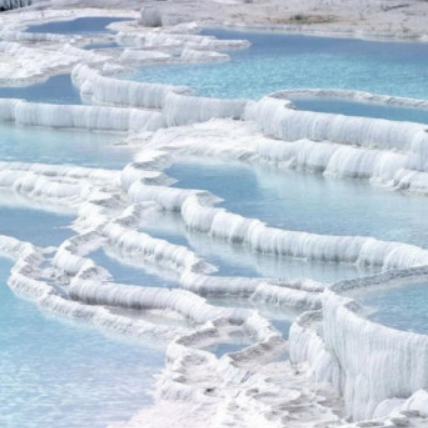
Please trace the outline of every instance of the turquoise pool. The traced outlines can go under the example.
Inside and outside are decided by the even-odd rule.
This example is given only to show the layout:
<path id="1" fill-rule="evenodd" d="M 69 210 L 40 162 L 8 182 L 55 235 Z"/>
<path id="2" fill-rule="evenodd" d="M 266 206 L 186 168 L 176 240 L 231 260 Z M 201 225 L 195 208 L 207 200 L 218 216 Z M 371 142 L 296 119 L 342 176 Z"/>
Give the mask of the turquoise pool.
<path id="1" fill-rule="evenodd" d="M 93 132 L 81 130 L 57 130 L 41 127 L 29 127 L 16 125 L 9 123 L 0 123 L 0 161 L 15 161 L 45 163 L 50 164 L 77 165 L 89 167 L 122 168 L 131 160 L 136 149 L 118 144 L 125 138 L 125 134 Z"/>
<path id="2" fill-rule="evenodd" d="M 210 64 L 196 64 L 142 67 L 131 78 L 137 80 L 152 82 L 161 82 L 193 86 L 199 95 L 227 98 L 248 98 L 257 99 L 269 93 L 283 89 L 302 88 L 325 88 L 350 89 L 399 96 L 428 99 L 428 88 L 426 84 L 428 61 L 428 44 L 405 42 L 383 42 L 291 35 L 276 33 L 246 32 L 210 29 L 202 32 L 223 39 L 246 39 L 252 43 L 252 48 L 227 53 L 233 58 L 230 63 Z"/>
<path id="3" fill-rule="evenodd" d="M 326 178 L 320 175 L 289 170 L 279 171 L 254 168 L 241 164 L 226 163 L 204 160 L 177 163 L 167 170 L 167 174 L 178 180 L 176 187 L 205 189 L 225 200 L 220 205 L 231 211 L 247 217 L 260 219 L 269 225 L 290 230 L 303 231 L 320 234 L 352 236 L 369 236 L 384 240 L 398 241 L 428 247 L 428 230 L 426 226 L 425 214 L 428 207 L 428 200 L 424 197 L 388 191 L 374 187 L 363 181 Z"/>

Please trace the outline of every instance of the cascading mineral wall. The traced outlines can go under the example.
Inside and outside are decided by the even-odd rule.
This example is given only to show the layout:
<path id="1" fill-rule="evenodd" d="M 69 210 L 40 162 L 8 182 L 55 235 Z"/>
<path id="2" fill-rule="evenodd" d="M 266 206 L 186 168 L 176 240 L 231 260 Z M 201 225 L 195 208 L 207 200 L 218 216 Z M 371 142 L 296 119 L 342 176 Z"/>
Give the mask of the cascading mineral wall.
<path id="1" fill-rule="evenodd" d="M 24 7 L 29 6 L 34 3 L 34 0 L 1 0 L 0 3 L 0 12 L 15 9 Z"/>
<path id="2" fill-rule="evenodd" d="M 395 330 L 365 319 L 363 309 L 351 297 L 346 297 L 346 293 L 362 290 L 369 287 L 383 287 L 427 278 L 428 272 L 426 267 L 394 271 L 370 277 L 337 283 L 325 291 L 322 297 L 322 317 L 318 316 L 316 320 L 322 325 L 322 337 L 315 333 L 311 324 L 315 319 L 308 313 L 295 323 L 290 334 L 290 340 L 292 344 L 290 358 L 296 363 L 308 361 L 317 380 L 331 382 L 345 398 L 347 414 L 355 420 L 366 420 L 386 415 L 394 411 L 418 409 L 420 399 L 409 399 L 415 394 L 428 388 L 428 338 L 423 335 Z M 386 413 L 383 408 L 389 409 Z"/>

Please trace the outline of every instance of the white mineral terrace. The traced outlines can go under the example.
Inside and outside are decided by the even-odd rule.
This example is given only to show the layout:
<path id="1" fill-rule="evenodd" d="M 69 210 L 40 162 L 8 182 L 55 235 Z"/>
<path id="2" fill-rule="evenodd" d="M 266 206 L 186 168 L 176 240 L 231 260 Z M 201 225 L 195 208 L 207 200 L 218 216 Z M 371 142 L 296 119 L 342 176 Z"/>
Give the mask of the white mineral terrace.
<path id="1" fill-rule="evenodd" d="M 363 310 L 347 293 L 352 290 L 393 283 L 405 278 L 428 277 L 428 250 L 414 245 L 362 236 L 333 236 L 276 228 L 217 206 L 221 199 L 206 190 L 177 188 L 165 170 L 189 156 L 237 162 L 253 167 L 264 166 L 277 170 L 294 169 L 343 179 L 362 180 L 385 191 L 400 191 L 428 195 L 428 128 L 421 124 L 295 110 L 289 98 L 295 95 L 312 95 L 428 109 L 426 101 L 351 91 L 308 90 L 276 92 L 256 101 L 218 99 L 195 96 L 193 88 L 122 80 L 117 74 L 145 64 L 227 62 L 229 50 L 248 48 L 246 40 L 220 40 L 197 33 L 208 21 L 218 26 L 259 26 L 293 32 L 425 39 L 428 2 L 354 1 L 289 1 L 283 10 L 281 1 L 181 1 L 151 2 L 123 1 L 0 0 L 0 7 L 11 11 L 0 13 L 0 82 L 2 86 L 25 86 L 68 71 L 85 105 L 58 105 L 11 99 L 0 99 L 0 121 L 25 126 L 116 132 L 123 133 L 123 144 L 138 147 L 134 160 L 121 170 L 0 161 L 0 186 L 47 210 L 59 205 L 75 212 L 74 235 L 56 248 L 40 248 L 8 236 L 0 236 L 0 254 L 15 261 L 8 285 L 19 296 L 32 300 L 40 309 L 60 317 L 83 321 L 106 332 L 166 343 L 166 365 L 156 381 L 155 403 L 114 428 L 255 427 L 319 428 L 338 427 L 428 427 L 428 337 L 387 328 L 366 319 Z M 161 212 L 174 212 L 184 228 L 202 234 L 210 240 L 227 242 L 252 252 L 320 262 L 379 267 L 384 273 L 327 285 L 309 278 L 281 279 L 214 276 L 215 267 L 190 248 L 156 238 L 138 229 L 143 217 Z M 90 258 L 91 251 L 106 245 L 122 257 L 173 275 L 179 287 L 175 289 L 120 284 Z M 93 16 L 125 17 L 131 19 L 109 25 L 116 33 L 94 36 L 74 36 L 24 32 L 28 25 Z M 287 341 L 258 310 L 210 305 L 207 297 L 238 299 L 302 313 L 293 325 Z M 218 358 L 204 348 L 227 337 L 233 331 L 250 336 L 251 344 L 242 350 Z M 192 327 L 169 327 L 128 315 L 130 310 L 164 311 L 189 320 Z M 105 40 L 118 42 L 119 50 L 83 50 L 84 45 Z M 305 22 L 296 22 L 295 14 L 303 14 Z"/>

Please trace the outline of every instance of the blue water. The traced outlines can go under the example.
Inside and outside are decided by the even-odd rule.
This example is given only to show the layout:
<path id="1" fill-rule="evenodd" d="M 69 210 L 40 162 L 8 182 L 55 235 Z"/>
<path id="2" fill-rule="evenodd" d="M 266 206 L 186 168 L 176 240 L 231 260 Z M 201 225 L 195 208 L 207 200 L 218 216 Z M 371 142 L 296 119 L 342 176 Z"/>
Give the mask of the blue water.
<path id="1" fill-rule="evenodd" d="M 230 255 L 233 251 L 220 243 L 216 243 L 204 235 L 196 232 L 187 231 L 177 215 L 167 215 L 158 214 L 157 219 L 153 219 L 153 222 L 149 222 L 140 229 L 155 238 L 163 239 L 173 244 L 187 247 L 195 252 L 207 262 L 215 266 L 218 270 L 214 275 L 229 276 L 259 277 L 260 273 L 252 266 L 248 263 L 242 263 L 239 256 L 239 250 L 237 250 L 238 254 L 234 257 Z M 165 228 L 169 220 L 169 227 Z M 159 223 L 159 217 L 163 219 Z"/>
<path id="2" fill-rule="evenodd" d="M 270 320 L 271 324 L 279 331 L 281 332 L 284 339 L 288 340 L 289 336 L 289 331 L 292 324 L 292 320 L 276 319 L 272 319 L 274 320 Z"/>
<path id="3" fill-rule="evenodd" d="M 172 243 L 188 247 L 219 270 L 212 275 L 220 276 L 263 277 L 282 279 L 291 279 L 307 277 L 322 281 L 330 282 L 348 278 L 353 278 L 371 273 L 375 271 L 344 264 L 326 263 L 315 261 L 303 261 L 296 259 L 263 254 L 249 251 L 241 246 L 227 243 L 220 240 L 214 240 L 205 234 L 186 230 L 178 215 L 169 213 L 157 213 L 153 218 L 145 216 L 141 229 L 152 236 L 167 240 Z"/>
<path id="4" fill-rule="evenodd" d="M 115 42 L 107 42 L 103 43 L 99 42 L 101 43 L 95 43 L 89 44 L 84 47 L 84 49 L 88 50 L 99 49 L 115 49 L 120 47 L 120 45 Z"/>
<path id="5" fill-rule="evenodd" d="M 0 98 L 17 98 L 32 102 L 41 102 L 57 104 L 82 104 L 79 91 L 74 86 L 72 83 L 70 74 L 63 74 L 51 77 L 43 83 L 38 83 L 30 86 L 22 87 L 0 87 Z"/>
<path id="6" fill-rule="evenodd" d="M 232 62 L 217 64 L 156 66 L 140 68 L 134 76 L 126 78 L 151 82 L 161 82 L 193 86 L 200 95 L 231 98 L 248 98 L 257 99 L 271 92 L 289 88 L 332 88 L 361 90 L 381 94 L 428 99 L 428 87 L 426 83 L 428 75 L 428 44 L 420 43 L 381 42 L 365 41 L 355 39 L 319 38 L 306 36 L 220 30 L 205 30 L 204 34 L 217 36 L 222 39 L 247 39 L 253 44 L 250 49 L 228 52 L 232 58 Z"/>
<path id="7" fill-rule="evenodd" d="M 0 235 L 4 235 L 11 236 L 23 241 L 29 241 L 35 245 L 43 247 L 53 245 L 58 246 L 66 239 L 70 238 L 75 233 L 68 227 L 75 217 L 69 214 L 63 214 L 28 208 L 10 203 L 13 196 L 11 193 L 0 190 Z"/>
<path id="8" fill-rule="evenodd" d="M 276 226 L 285 229 L 332 235 L 351 235 L 370 236 L 385 240 L 394 240 L 428 247 L 428 232 L 425 214 L 428 207 L 427 198 L 378 189 L 360 181 L 331 179 L 318 175 L 293 171 L 272 171 L 253 168 L 238 164 L 205 161 L 196 163 L 191 161 L 178 163 L 167 170 L 167 174 L 178 180 L 176 187 L 205 189 L 225 200 L 220 205 L 234 212 L 250 218 L 257 218 L 272 226 Z"/>
<path id="9" fill-rule="evenodd" d="M 0 257 L 0 427 L 5 428 L 103 428 L 111 423 L 129 418 L 143 406 L 152 402 L 149 392 L 153 386 L 153 373 L 163 365 L 163 352 L 136 343 L 118 342 L 84 326 L 63 323 L 59 320 L 45 317 L 33 303 L 21 300 L 12 294 L 6 285 L 12 263 Z M 20 205 L 20 199 L 5 191 L 0 191 L 0 234 L 12 235 L 40 246 L 58 245 L 74 233 L 67 227 L 75 217 L 71 215 L 26 208 Z"/>
<path id="10" fill-rule="evenodd" d="M 0 123 L 0 161 L 12 161 L 35 162 L 53 164 L 71 164 L 90 167 L 122 168 L 131 161 L 135 149 L 121 145 L 114 145 L 124 139 L 124 135 L 112 133 L 103 133 L 75 130 L 57 130 L 41 127 L 25 127 L 7 123 Z"/>
<path id="11" fill-rule="evenodd" d="M 112 33 L 106 27 L 112 23 L 115 22 L 130 20 L 130 18 L 93 17 L 92 17 L 86 17 L 82 18 L 78 18 L 74 20 L 60 21 L 50 22 L 43 24 L 29 26 L 26 31 L 33 33 L 50 33 L 68 35 L 91 35 L 95 34 Z"/>
<path id="12" fill-rule="evenodd" d="M 422 282 L 409 282 L 405 283 L 400 287 L 384 287 L 377 289 L 366 289 L 363 295 L 360 292 L 356 300 L 376 311 L 368 317 L 372 320 L 393 328 L 417 333 L 428 334 L 428 283 L 426 280 Z"/>
<path id="13" fill-rule="evenodd" d="M 276 307 L 271 305 L 267 306 L 247 299 L 237 300 L 233 300 L 226 297 L 222 298 L 210 297 L 208 299 L 209 303 L 215 306 L 228 307 L 236 307 L 257 310 L 260 314 L 260 315 L 269 320 L 273 327 L 279 331 L 284 339 L 288 341 L 290 328 L 295 319 L 302 313 L 302 311 L 284 307 Z M 221 357 L 223 355 L 222 350 L 227 349 L 229 345 L 231 346 L 227 352 L 236 352 L 249 344 L 242 337 L 241 340 L 236 340 L 229 343 L 222 343 L 217 356 Z M 213 347 L 211 349 L 215 352 L 217 348 Z"/>
<path id="14" fill-rule="evenodd" d="M 153 389 L 153 375 L 163 364 L 163 352 L 135 343 L 118 342 L 82 326 L 63 324 L 60 320 L 46 318 L 34 304 L 19 299 L 10 292 L 5 284 L 12 264 L 0 258 L 0 427 L 5 428 L 100 428 L 116 422 L 126 420 L 152 401 L 150 393 Z M 72 164 L 97 167 L 122 168 L 132 157 L 134 150 L 114 144 L 123 140 L 123 135 L 66 130 L 62 131 L 45 128 L 22 127 L 7 123 L 0 125 L 0 160 L 38 162 L 57 164 Z M 29 208 L 30 202 L 5 191 L 0 191 L 0 234 L 6 234 L 42 246 L 58 245 L 74 234 L 68 227 L 75 216 L 71 213 L 55 212 L 53 207 L 46 207 L 49 211 L 37 210 L 37 203 Z M 0 88 L 0 96 L 22 98 L 26 100 L 65 103 L 81 103 L 72 87 L 69 76 L 57 76 L 42 84 L 18 89 Z"/>
<path id="15" fill-rule="evenodd" d="M 0 258 L 0 427 L 8 428 L 103 428 L 112 423 L 125 420 L 152 401 L 149 391 L 153 388 L 153 375 L 163 363 L 163 353 L 141 345 L 115 341 L 93 330 L 72 324 L 65 324 L 56 319 L 46 318 L 32 303 L 16 298 L 5 285 L 11 266 L 10 262 Z"/>
<path id="16" fill-rule="evenodd" d="M 117 255 L 112 252 L 100 250 L 88 255 L 88 256 L 100 266 L 108 270 L 108 271 L 112 276 L 114 281 L 118 283 L 132 285 L 139 285 L 145 287 L 157 287 L 178 288 L 178 283 L 171 278 L 175 277 L 170 272 L 169 275 L 164 275 L 163 272 L 156 271 L 153 267 L 150 270 L 150 265 L 142 266 L 141 262 L 137 262 L 140 268 L 132 264 L 130 259 L 128 264 Z"/>
<path id="17" fill-rule="evenodd" d="M 207 350 L 214 354 L 217 358 L 221 358 L 222 357 L 226 354 L 231 353 L 238 352 L 242 350 L 248 346 L 249 344 L 244 342 L 240 343 L 239 342 L 235 343 L 233 342 L 231 343 L 222 343 L 206 348 L 206 350 Z"/>
<path id="18" fill-rule="evenodd" d="M 290 98 L 298 110 L 306 110 L 318 112 L 344 114 L 350 116 L 354 116 L 380 118 L 398 121 L 408 121 L 428 124 L 428 109 L 407 108 L 396 106 L 346 100 L 334 98 L 300 97 Z"/>

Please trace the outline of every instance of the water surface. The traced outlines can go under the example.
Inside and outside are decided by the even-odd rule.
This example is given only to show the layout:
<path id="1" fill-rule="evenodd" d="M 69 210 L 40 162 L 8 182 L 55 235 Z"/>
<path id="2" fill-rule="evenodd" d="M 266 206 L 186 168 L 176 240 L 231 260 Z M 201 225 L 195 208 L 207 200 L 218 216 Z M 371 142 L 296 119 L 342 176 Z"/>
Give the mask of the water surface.
<path id="1" fill-rule="evenodd" d="M 80 104 L 82 103 L 78 89 L 72 83 L 70 74 L 61 74 L 50 78 L 43 82 L 23 87 L 0 87 L 0 98 L 13 98 L 22 99 L 31 102 L 40 102 L 56 104 Z"/>
<path id="2" fill-rule="evenodd" d="M 35 304 L 16 298 L 5 284 L 12 264 L 0 257 L 0 427 L 6 428 L 103 428 L 115 422 L 127 420 L 144 406 L 153 402 L 149 392 L 153 389 L 153 375 L 163 364 L 163 352 L 142 345 L 120 342 L 104 336 L 95 330 L 49 318 L 40 313 Z"/>
<path id="3" fill-rule="evenodd" d="M 369 307 L 374 311 L 369 317 L 372 320 L 387 326 L 407 331 L 424 334 L 428 334 L 428 280 L 423 281 L 407 281 L 400 287 L 387 287 L 368 289 L 358 295 L 357 300 L 363 304 Z"/>
<path id="4" fill-rule="evenodd" d="M 125 134 L 94 132 L 82 130 L 66 130 L 41 127 L 29 127 L 17 125 L 10 123 L 0 123 L 0 161 L 16 161 L 68 165 L 77 165 L 89 167 L 122 168 L 132 159 L 135 149 L 118 144 L 125 138 Z"/>
<path id="5" fill-rule="evenodd" d="M 425 214 L 428 208 L 428 198 L 396 192 L 389 192 L 369 185 L 366 181 L 326 178 L 321 175 L 286 170 L 282 171 L 253 168 L 242 164 L 202 161 L 188 161 L 176 164 L 167 170 L 167 174 L 178 180 L 175 187 L 205 189 L 225 200 L 220 205 L 231 211 L 247 217 L 260 219 L 269 225 L 289 230 L 303 231 L 320 234 L 352 236 L 371 236 L 379 239 L 403 242 L 428 247 L 428 230 L 426 226 Z"/>
<path id="6" fill-rule="evenodd" d="M 300 97 L 289 97 L 297 109 L 328 113 L 342 114 L 350 116 L 365 117 L 379 118 L 398 121 L 407 121 L 428 124 L 428 109 L 408 108 L 398 106 L 348 100 L 338 98 L 310 97 Z"/>
<path id="7" fill-rule="evenodd" d="M 31 208 L 20 205 L 10 204 L 11 199 L 15 197 L 11 192 L 5 191 L 0 189 L 0 235 L 7 235 L 23 241 L 28 241 L 37 246 L 58 246 L 65 240 L 74 235 L 74 233 L 69 227 L 75 217 L 69 213 L 51 212 L 35 208 Z"/>
<path id="8" fill-rule="evenodd" d="M 326 263 L 319 261 L 305 261 L 289 257 L 282 257 L 250 251 L 241 245 L 233 244 L 211 238 L 206 234 L 188 230 L 184 226 L 179 215 L 171 213 L 157 213 L 152 216 L 145 215 L 141 229 L 152 236 L 163 239 L 178 245 L 187 246 L 206 261 L 216 267 L 217 271 L 213 273 L 214 276 L 263 277 L 281 279 L 312 278 L 321 281 L 330 282 L 348 278 L 354 278 L 372 273 L 376 270 L 346 264 Z"/>
<path id="9" fill-rule="evenodd" d="M 48 23 L 29 26 L 26 31 L 32 33 L 48 33 L 68 35 L 89 35 L 107 33 L 112 33 L 112 31 L 105 28 L 112 23 L 129 20 L 130 18 L 97 17 L 84 17 L 72 20 L 48 22 Z"/>
<path id="10" fill-rule="evenodd" d="M 113 49 L 120 48 L 121 46 L 115 42 L 101 42 L 97 43 L 92 43 L 85 46 L 84 49 L 88 50 L 103 49 Z"/>
<path id="11" fill-rule="evenodd" d="M 200 95 L 227 98 L 248 98 L 257 99 L 269 93 L 283 89 L 310 88 L 330 88 L 366 91 L 381 94 L 428 99 L 428 87 L 426 83 L 428 72 L 428 44 L 413 42 L 382 42 L 271 33 L 230 31 L 226 30 L 205 30 L 203 34 L 216 36 L 222 39 L 246 39 L 252 43 L 252 48 L 229 52 L 233 60 L 229 63 L 213 64 L 195 64 L 143 67 L 131 78 L 137 80 L 187 85 L 195 87 Z"/>
<path id="12" fill-rule="evenodd" d="M 88 255 L 98 265 L 108 270 L 115 282 L 122 284 L 133 285 L 137 285 L 145 287 L 159 287 L 176 288 L 179 286 L 177 281 L 179 276 L 174 272 L 167 272 L 149 264 L 145 264 L 137 258 L 133 259 L 122 259 L 119 254 L 115 254 L 112 249 L 107 249 L 107 251 L 99 250 Z"/>
<path id="13" fill-rule="evenodd" d="M 103 428 L 114 422 L 128 419 L 143 406 L 153 402 L 150 393 L 153 387 L 153 374 L 163 365 L 163 352 L 152 349 L 142 344 L 118 341 L 85 326 L 47 317 L 41 313 L 36 305 L 15 297 L 6 285 L 12 263 L 0 257 L 0 427 L 5 428 Z M 74 217 L 69 213 L 29 209 L 18 199 L 13 203 L 13 196 L 6 191 L 0 191 L 0 235 L 11 235 L 39 246 L 59 245 L 74 233 L 67 227 Z"/>

